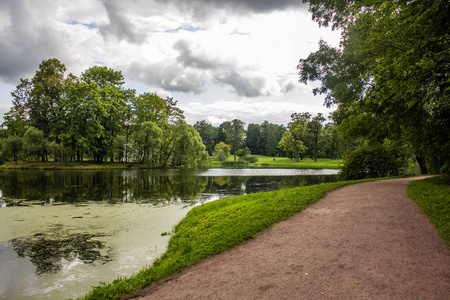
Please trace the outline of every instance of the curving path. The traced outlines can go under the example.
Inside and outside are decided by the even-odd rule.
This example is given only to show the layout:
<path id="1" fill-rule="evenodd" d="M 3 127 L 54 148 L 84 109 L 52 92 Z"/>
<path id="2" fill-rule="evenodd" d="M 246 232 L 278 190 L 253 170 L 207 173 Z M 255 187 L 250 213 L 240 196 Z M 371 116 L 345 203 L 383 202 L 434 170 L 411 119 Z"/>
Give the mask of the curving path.
<path id="1" fill-rule="evenodd" d="M 211 257 L 165 280 L 152 285 L 134 295 L 128 295 L 126 299 L 335 299 L 450 299 L 450 251 L 443 239 L 438 235 L 423 213 L 406 195 L 406 188 L 409 182 L 420 178 L 394 179 L 355 184 L 330 192 L 327 196 L 291 218 L 266 230 L 257 238 L 222 254 Z"/>

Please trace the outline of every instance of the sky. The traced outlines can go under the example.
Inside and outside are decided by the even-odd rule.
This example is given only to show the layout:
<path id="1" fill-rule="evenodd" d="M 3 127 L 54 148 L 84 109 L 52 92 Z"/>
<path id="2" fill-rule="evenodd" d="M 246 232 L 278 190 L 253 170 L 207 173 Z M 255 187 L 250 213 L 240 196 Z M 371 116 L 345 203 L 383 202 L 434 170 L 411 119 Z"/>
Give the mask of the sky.
<path id="1" fill-rule="evenodd" d="M 331 113 L 323 104 L 324 97 L 312 95 L 313 85 L 305 85 L 298 82 L 297 62 L 318 49 L 320 38 L 337 47 L 341 33 L 320 27 L 313 22 L 307 6 L 299 0 L 110 0 L 0 0 L 0 118 L 11 106 L 11 93 L 22 78 L 32 78 L 42 61 L 55 57 L 67 66 L 67 74 L 72 73 L 77 76 L 94 65 L 103 66 L 122 72 L 126 82 L 125 86 L 136 90 L 137 94 L 148 92 L 155 93 L 162 97 L 173 97 L 184 112 L 187 123 L 192 125 L 197 121 L 204 120 L 216 126 L 225 121 L 239 119 L 247 124 L 254 123 L 260 124 L 266 120 L 276 124 L 288 124 L 292 112 Z"/>

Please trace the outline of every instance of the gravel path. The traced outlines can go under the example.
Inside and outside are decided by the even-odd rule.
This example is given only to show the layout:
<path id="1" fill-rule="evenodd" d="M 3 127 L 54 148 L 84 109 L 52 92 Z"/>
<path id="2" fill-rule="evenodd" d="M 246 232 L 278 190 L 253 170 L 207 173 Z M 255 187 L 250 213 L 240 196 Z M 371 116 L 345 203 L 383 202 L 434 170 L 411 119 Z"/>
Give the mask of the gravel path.
<path id="1" fill-rule="evenodd" d="M 128 295 L 128 299 L 337 299 L 450 299 L 450 251 L 443 239 L 439 236 L 422 212 L 406 195 L 406 187 L 413 178 L 376 181 L 356 184 L 340 188 L 291 218 L 266 230 L 257 238 L 222 254 L 211 257 L 165 280 L 152 285 L 134 295 Z"/>

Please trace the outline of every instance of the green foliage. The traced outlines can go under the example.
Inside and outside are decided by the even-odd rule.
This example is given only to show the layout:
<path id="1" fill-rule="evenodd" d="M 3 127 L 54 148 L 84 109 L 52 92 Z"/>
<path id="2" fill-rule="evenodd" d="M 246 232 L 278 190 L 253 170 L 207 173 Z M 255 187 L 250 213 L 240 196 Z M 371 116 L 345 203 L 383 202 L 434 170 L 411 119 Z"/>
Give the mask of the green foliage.
<path id="1" fill-rule="evenodd" d="M 245 123 L 240 120 L 236 119 L 233 120 L 229 122 L 225 122 L 223 130 L 226 136 L 226 142 L 230 145 L 232 153 L 234 154 L 234 161 L 236 162 L 237 151 L 241 148 L 244 143 L 245 132 L 244 127 Z"/>
<path id="2" fill-rule="evenodd" d="M 28 158 L 37 161 L 42 157 L 45 162 L 45 157 L 47 150 L 48 146 L 48 142 L 44 137 L 44 133 L 36 128 L 30 127 L 25 133 L 23 137 L 23 150 Z"/>
<path id="3" fill-rule="evenodd" d="M 188 168 L 196 168 L 202 166 L 206 162 L 208 155 L 206 151 L 206 147 L 202 143 L 201 138 L 199 134 L 192 126 L 188 126 L 184 121 L 180 121 L 174 129 L 174 143 L 172 165 L 175 166 L 182 166 Z"/>
<path id="4" fill-rule="evenodd" d="M 197 121 L 194 125 L 194 127 L 200 135 L 202 142 L 205 146 L 206 147 L 206 151 L 211 155 L 213 153 L 216 139 L 217 139 L 218 133 L 218 129 L 213 126 L 209 124 L 204 120 L 200 121 Z"/>
<path id="5" fill-rule="evenodd" d="M 219 149 L 219 151 L 217 155 L 217 160 L 223 163 L 224 162 L 226 161 L 227 157 L 225 154 L 225 153 L 223 149 Z"/>
<path id="6" fill-rule="evenodd" d="M 409 197 L 414 200 L 421 209 L 427 216 L 436 229 L 450 247 L 450 184 L 441 177 L 435 177 L 422 180 L 414 181 L 409 184 L 407 192 Z"/>
<path id="7" fill-rule="evenodd" d="M 240 158 L 244 158 L 246 156 L 250 155 L 251 152 L 250 151 L 248 147 L 247 147 L 243 149 L 239 149 L 236 153 L 236 155 Z"/>
<path id="8" fill-rule="evenodd" d="M 223 151 L 226 158 L 230 155 L 231 147 L 223 142 L 221 142 L 216 145 L 215 145 L 213 154 L 217 156 L 218 155 L 220 150 L 222 150 Z"/>
<path id="9" fill-rule="evenodd" d="M 399 150 L 393 147 L 388 147 L 384 145 L 377 145 L 373 146 L 362 146 L 358 148 L 344 158 L 344 164 L 341 170 L 340 176 L 341 180 L 352 180 L 402 175 L 407 166 L 407 160 L 403 153 L 399 152 Z"/>
<path id="10" fill-rule="evenodd" d="M 215 201 L 193 208 L 181 222 L 175 227 L 175 231 L 170 240 L 167 252 L 150 267 L 129 278 L 120 278 L 109 284 L 103 284 L 93 289 L 84 299 L 119 299 L 122 295 L 132 292 L 177 272 L 211 255 L 220 253 L 247 240 L 255 237 L 258 232 L 288 218 L 321 198 L 328 192 L 346 184 L 345 182 L 336 183 L 282 190 L 273 192 L 261 193 L 228 198 Z"/>
<path id="11" fill-rule="evenodd" d="M 250 156 L 248 155 L 241 158 L 241 159 L 249 163 L 254 163 L 258 162 L 258 157 L 256 156 Z"/>
<path id="12" fill-rule="evenodd" d="M 4 155 L 7 159 L 11 159 L 16 163 L 18 162 L 19 154 L 23 147 L 23 138 L 16 136 L 11 135 L 3 141 L 2 150 L 2 151 Z"/>
<path id="13" fill-rule="evenodd" d="M 326 94 L 325 104 L 339 106 L 333 116 L 334 120 L 341 125 L 344 136 L 351 137 L 363 137 L 374 143 L 380 142 L 387 138 L 407 144 L 412 148 L 423 172 L 428 171 L 425 162 L 436 172 L 450 173 L 450 138 L 448 134 L 450 126 L 449 81 L 448 68 L 450 64 L 450 28 L 448 24 L 450 1 L 399 1 L 389 0 L 379 1 L 365 0 L 361 1 L 309 0 L 310 10 L 313 14 L 313 19 L 326 26 L 331 24 L 343 32 L 340 47 L 334 48 L 321 41 L 317 52 L 312 53 L 305 59 L 301 59 L 298 68 L 301 82 L 321 80 L 321 86 L 312 91 L 316 94 Z"/>
<path id="14" fill-rule="evenodd" d="M 114 160 L 145 164 L 150 167 L 182 166 L 187 167 L 195 167 L 204 163 L 207 156 L 197 132 L 184 123 L 183 111 L 176 107 L 177 102 L 171 98 L 164 99 L 154 94 L 145 93 L 136 97 L 135 90 L 124 89 L 124 78 L 121 72 L 106 67 L 94 66 L 83 72 L 79 78 L 71 74 L 65 76 L 66 66 L 58 60 L 54 58 L 42 62 L 31 81 L 22 79 L 13 94 L 13 106 L 6 115 L 3 125 L 8 128 L 1 132 L 7 137 L 4 158 L 17 160 L 21 154 L 26 158 L 47 160 L 51 154 L 55 161 L 85 161 L 85 157 L 98 163 Z M 12 145 L 13 136 L 24 137 L 24 149 Z M 52 146 L 51 151 L 47 151 L 47 140 Z"/>

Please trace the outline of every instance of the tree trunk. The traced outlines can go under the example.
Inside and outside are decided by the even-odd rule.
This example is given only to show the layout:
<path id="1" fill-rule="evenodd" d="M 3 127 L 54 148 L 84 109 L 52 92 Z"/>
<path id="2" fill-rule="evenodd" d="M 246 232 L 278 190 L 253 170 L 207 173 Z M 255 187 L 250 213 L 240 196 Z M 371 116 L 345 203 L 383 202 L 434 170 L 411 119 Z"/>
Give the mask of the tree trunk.
<path id="1" fill-rule="evenodd" d="M 420 169 L 421 176 L 422 175 L 428 174 L 428 172 L 426 164 L 425 159 L 422 154 L 418 154 L 417 156 L 416 154 L 416 160 L 419 165 Z"/>

